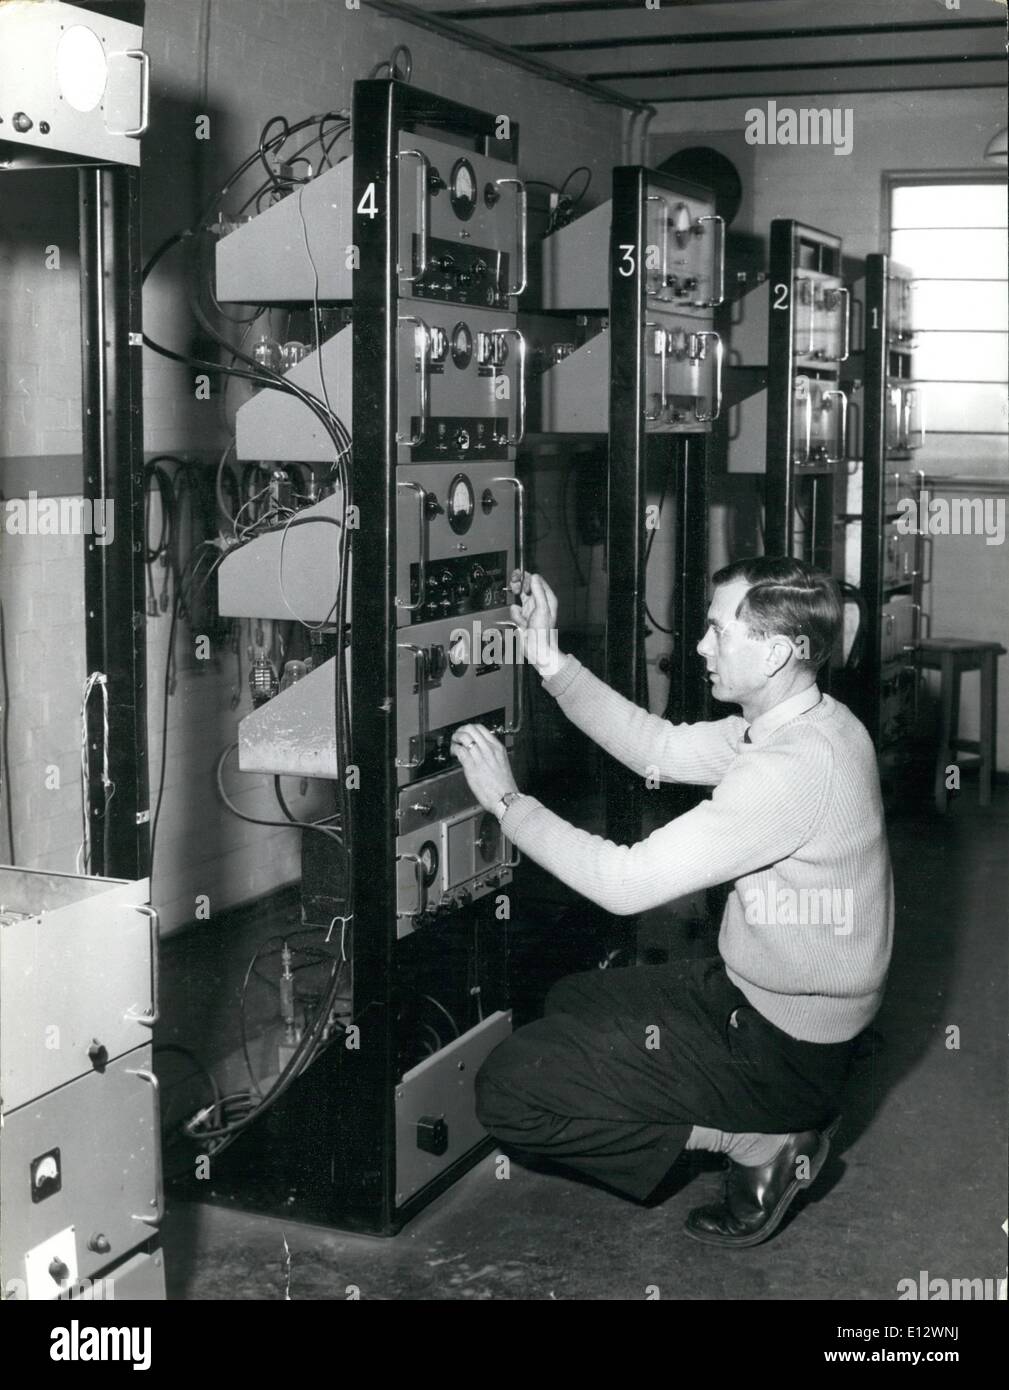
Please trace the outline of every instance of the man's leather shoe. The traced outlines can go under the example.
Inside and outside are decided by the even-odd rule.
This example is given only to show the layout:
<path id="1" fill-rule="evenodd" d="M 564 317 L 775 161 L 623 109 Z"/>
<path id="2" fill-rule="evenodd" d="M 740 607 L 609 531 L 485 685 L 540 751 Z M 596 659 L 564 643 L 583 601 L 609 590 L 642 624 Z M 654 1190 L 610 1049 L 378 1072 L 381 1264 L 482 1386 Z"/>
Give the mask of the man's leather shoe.
<path id="1" fill-rule="evenodd" d="M 768 1164 L 758 1167 L 746 1167 L 730 1161 L 721 1204 L 697 1207 L 690 1213 L 684 1227 L 686 1234 L 701 1242 L 727 1247 L 750 1247 L 765 1241 L 777 1230 L 790 1204 L 801 1189 L 809 1187 L 819 1174 L 829 1153 L 830 1143 L 840 1124 L 839 1116 L 823 1132 L 809 1131 L 790 1134 L 778 1155 Z"/>

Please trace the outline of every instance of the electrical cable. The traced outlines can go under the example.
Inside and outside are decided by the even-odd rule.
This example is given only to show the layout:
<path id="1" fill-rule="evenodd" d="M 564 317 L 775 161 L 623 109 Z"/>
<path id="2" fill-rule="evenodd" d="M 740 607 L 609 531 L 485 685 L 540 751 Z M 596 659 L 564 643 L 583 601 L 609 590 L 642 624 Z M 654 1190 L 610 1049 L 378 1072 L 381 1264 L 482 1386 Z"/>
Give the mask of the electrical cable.
<path id="1" fill-rule="evenodd" d="M 559 197 L 567 196 L 570 202 L 570 210 L 574 211 L 584 199 L 592 182 L 593 175 L 589 166 L 581 165 L 570 171 L 564 180 L 559 190 Z M 567 194 L 566 190 L 572 178 L 579 173 L 584 173 L 586 176 L 584 184 L 578 193 L 577 197 Z"/>
<path id="2" fill-rule="evenodd" d="M 100 689 L 102 697 L 102 766 L 101 779 L 104 795 L 103 814 L 103 830 L 107 833 L 108 808 L 115 794 L 115 784 L 109 777 L 110 737 L 108 679 L 104 672 L 92 672 L 84 682 L 80 712 L 81 730 L 81 796 L 83 828 L 81 845 L 77 855 L 77 873 L 90 874 L 92 857 L 91 848 L 90 763 L 88 721 L 88 706 L 92 693 L 96 688 Z"/>
<path id="3" fill-rule="evenodd" d="M 575 546 L 570 524 L 569 507 L 569 497 L 570 485 L 577 466 L 577 458 L 571 458 L 566 471 L 562 488 L 561 508 L 564 532 L 568 547 L 575 569 L 577 582 L 580 587 L 584 587 L 586 581 Z"/>
<path id="4" fill-rule="evenodd" d="M 156 1043 L 153 1047 L 153 1054 L 170 1052 L 182 1055 L 192 1062 L 198 1073 L 206 1079 L 212 1093 L 215 1118 L 219 1116 L 220 1112 L 222 1097 L 219 1085 L 211 1072 L 195 1053 L 185 1046 L 174 1043 Z"/>
<path id="5" fill-rule="evenodd" d="M 220 1143 L 214 1145 L 212 1151 L 216 1154 L 229 1144 L 267 1109 L 283 1096 L 303 1070 L 315 1060 L 322 1043 L 324 1033 L 329 1026 L 338 996 L 337 989 L 341 972 L 341 962 L 334 960 L 330 978 L 329 989 L 317 1012 L 305 1029 L 301 1039 L 276 1082 L 257 1105 L 254 1100 L 249 1111 L 225 1126 L 196 1128 L 201 1116 L 186 1126 L 186 1132 L 200 1141 L 219 1139 Z"/>
<path id="6" fill-rule="evenodd" d="M 342 841 L 335 827 L 321 822 L 304 821 L 296 819 L 284 820 L 274 820 L 252 816 L 238 809 L 230 799 L 223 785 L 223 772 L 224 764 L 228 758 L 239 746 L 237 742 L 227 746 L 219 756 L 215 771 L 215 777 L 218 793 L 223 803 L 232 814 L 246 822 L 272 828 L 314 830 L 324 834 L 342 845 Z"/>
<path id="7" fill-rule="evenodd" d="M 669 473 L 667 469 L 663 477 L 663 482 L 659 500 L 656 527 L 651 530 L 646 544 L 645 557 L 645 577 L 647 590 L 647 572 L 654 539 L 660 524 L 662 511 L 667 494 Z M 647 619 L 654 628 L 664 635 L 674 635 L 674 629 L 666 627 L 656 620 L 650 610 L 646 597 L 644 606 Z"/>
<path id="8" fill-rule="evenodd" d="M 460 1038 L 461 1032 L 455 1020 L 443 1004 L 429 994 L 424 993 L 420 996 L 427 1000 L 435 1006 L 447 1019 L 454 1031 L 454 1038 Z"/>
<path id="9" fill-rule="evenodd" d="M 389 78 L 407 83 L 411 81 L 413 60 L 411 51 L 407 45 L 399 44 L 392 50 L 389 59 L 381 60 L 373 66 L 369 74 L 369 80 L 379 77 L 383 70 L 387 71 Z M 401 77 L 397 61 L 400 55 L 404 55 L 404 69 Z"/>
<path id="10" fill-rule="evenodd" d="M 339 591 L 325 617 L 319 622 L 313 623 L 299 616 L 292 607 L 287 597 L 283 579 L 284 550 L 288 533 L 291 527 L 298 524 L 305 524 L 315 521 L 329 522 L 339 527 L 343 533 L 343 523 L 337 518 L 323 515 L 299 518 L 297 513 L 292 513 L 283 526 L 278 567 L 278 583 L 282 600 L 293 619 L 311 632 L 323 630 L 328 625 L 340 600 Z M 341 551 L 346 539 L 341 534 Z"/>

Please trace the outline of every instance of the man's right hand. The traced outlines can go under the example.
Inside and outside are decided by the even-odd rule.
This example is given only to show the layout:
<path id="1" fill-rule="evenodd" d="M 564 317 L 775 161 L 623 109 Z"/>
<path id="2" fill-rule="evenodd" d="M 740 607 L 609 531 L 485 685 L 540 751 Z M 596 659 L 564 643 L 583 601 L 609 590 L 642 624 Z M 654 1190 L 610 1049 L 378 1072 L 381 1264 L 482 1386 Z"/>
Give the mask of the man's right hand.
<path id="1" fill-rule="evenodd" d="M 558 672 L 565 659 L 558 649 L 557 628 L 558 601 L 549 584 L 539 575 L 516 570 L 512 575 L 510 587 L 518 602 L 510 606 L 511 617 L 521 633 L 525 658 L 537 671 L 544 680 Z"/>

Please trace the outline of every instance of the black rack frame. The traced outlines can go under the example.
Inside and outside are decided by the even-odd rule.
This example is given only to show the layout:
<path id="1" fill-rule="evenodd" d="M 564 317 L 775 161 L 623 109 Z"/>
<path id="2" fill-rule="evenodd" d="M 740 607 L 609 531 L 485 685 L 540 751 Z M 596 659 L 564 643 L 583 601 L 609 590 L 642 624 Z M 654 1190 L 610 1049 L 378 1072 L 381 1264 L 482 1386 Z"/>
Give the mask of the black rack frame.
<path id="1" fill-rule="evenodd" d="M 647 703 L 645 656 L 646 509 L 648 465 L 664 450 L 663 466 L 672 470 L 676 501 L 676 584 L 673 615 L 674 646 L 669 705 L 670 718 L 688 720 L 699 718 L 706 712 L 706 690 L 695 648 L 704 633 L 707 601 L 709 435 L 702 433 L 648 435 L 645 426 L 645 325 L 647 317 L 647 277 L 644 252 L 647 241 L 647 200 L 649 187 L 714 201 L 710 190 L 637 165 L 614 169 L 610 256 L 610 349 L 609 472 L 607 501 L 609 578 L 606 633 L 606 681 L 614 690 L 639 704 Z M 608 758 L 604 774 L 607 837 L 631 844 L 642 834 L 644 782 Z M 632 275 L 621 274 L 623 246 L 636 247 Z"/>
<path id="2" fill-rule="evenodd" d="M 823 243 L 833 243 L 837 258 L 837 277 L 841 277 L 841 239 L 791 219 L 774 219 L 771 225 L 768 284 L 769 301 L 765 502 L 765 554 L 793 555 L 795 543 L 795 510 L 800 486 L 807 480 L 811 486 L 812 533 L 821 540 L 806 558 L 822 567 L 837 577 L 843 569 L 843 547 L 840 543 L 839 495 L 842 484 L 836 463 L 805 466 L 797 472 L 793 456 L 793 394 L 797 355 L 795 349 L 795 279 L 800 269 L 798 251 L 801 236 L 806 231 Z M 787 303 L 782 306 L 775 301 L 778 286 L 788 286 Z M 839 372 L 834 372 L 835 383 L 840 380 Z"/>
<path id="3" fill-rule="evenodd" d="M 399 218 L 397 138 L 402 131 L 418 130 L 471 142 L 468 147 L 515 162 L 519 127 L 511 122 L 508 140 L 497 138 L 498 118 L 389 79 L 357 81 L 354 87 L 354 225 L 360 263 L 354 274 L 352 327 L 353 387 L 351 504 L 358 510 L 359 524 L 352 534 L 353 609 L 349 647 L 352 762 L 359 773 L 359 790 L 350 790 L 349 879 L 342 877 L 340 855 L 313 860 L 318 899 L 344 903 L 353 982 L 353 1022 L 360 1030 L 360 1046 L 329 1045 L 234 1146 L 213 1160 L 215 1185 L 188 1184 L 192 1196 L 351 1231 L 390 1237 L 491 1149 L 490 1137 L 466 1152 L 406 1201 L 396 1204 L 396 1088 L 400 1078 L 399 1015 L 403 997 L 400 967 L 424 931 L 398 940 L 396 865 L 397 812 L 396 737 L 397 645 L 396 606 L 397 368 Z M 493 918 L 493 898 L 486 898 L 457 915 L 459 926 L 477 932 Z"/>
<path id="4" fill-rule="evenodd" d="M 87 707 L 89 874 L 137 881 L 150 874 L 150 823 L 146 692 L 146 614 L 144 598 L 144 480 L 142 362 L 141 202 L 139 169 L 9 143 L 2 148 L 9 159 L 8 179 L 23 171 L 54 173 L 77 171 L 82 393 L 82 497 L 92 516 L 97 502 L 113 520 L 114 536 L 110 544 L 98 545 L 94 536 L 84 536 L 85 663 L 89 674 L 103 674 L 107 680 L 109 777 L 115 792 L 107 801 L 103 779 L 105 734 L 102 692 L 94 688 Z"/>

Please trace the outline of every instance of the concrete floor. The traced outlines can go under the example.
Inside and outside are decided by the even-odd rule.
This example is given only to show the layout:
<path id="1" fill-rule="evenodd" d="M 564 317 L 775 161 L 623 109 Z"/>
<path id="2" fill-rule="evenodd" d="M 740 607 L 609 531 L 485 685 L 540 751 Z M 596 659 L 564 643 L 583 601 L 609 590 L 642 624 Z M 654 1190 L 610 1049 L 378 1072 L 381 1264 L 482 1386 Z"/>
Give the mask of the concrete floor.
<path id="1" fill-rule="evenodd" d="M 812 1191 L 798 1201 L 775 1239 L 750 1251 L 722 1252 L 695 1244 L 680 1229 L 688 1210 L 718 1190 L 719 1160 L 689 1155 L 674 1172 L 669 1195 L 658 1205 L 642 1208 L 580 1181 L 512 1166 L 508 1181 L 497 1179 L 491 1155 L 390 1241 L 349 1236 L 205 1206 L 171 1204 L 164 1230 L 169 1298 L 192 1300 L 344 1299 L 428 1299 L 611 1300 L 645 1299 L 654 1285 L 662 1299 L 896 1299 L 901 1278 L 997 1278 L 1005 1272 L 1007 1093 L 1005 1044 L 1009 790 L 1000 787 L 992 808 L 977 808 L 975 788 L 968 783 L 943 820 L 924 811 L 892 821 L 891 835 L 898 903 L 896 946 L 887 994 L 874 1039 L 858 1062 L 835 1151 Z"/>

